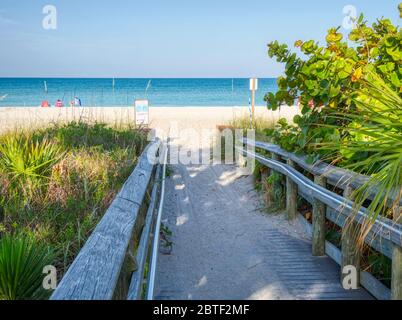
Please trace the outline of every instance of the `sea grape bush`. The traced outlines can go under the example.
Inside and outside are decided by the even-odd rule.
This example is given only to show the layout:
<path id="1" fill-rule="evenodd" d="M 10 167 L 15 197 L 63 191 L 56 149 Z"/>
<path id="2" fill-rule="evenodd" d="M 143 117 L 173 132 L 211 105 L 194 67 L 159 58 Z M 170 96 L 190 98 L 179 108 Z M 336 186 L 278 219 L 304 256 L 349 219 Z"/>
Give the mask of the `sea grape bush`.
<path id="1" fill-rule="evenodd" d="M 389 19 L 381 18 L 369 27 L 362 14 L 356 22 L 356 26 L 350 33 L 347 41 L 337 28 L 331 28 L 328 32 L 325 45 L 321 45 L 312 40 L 306 41 L 299 40 L 295 42 L 295 47 L 301 51 L 302 55 L 292 52 L 288 46 L 275 41 L 268 44 L 268 53 L 271 58 L 275 57 L 278 62 L 285 63 L 285 74 L 278 78 L 278 86 L 279 90 L 275 93 L 269 93 L 264 97 L 269 109 L 275 110 L 283 104 L 294 105 L 297 100 L 301 108 L 301 115 L 294 118 L 295 125 L 290 125 L 281 120 L 275 130 L 270 130 L 266 133 L 272 137 L 273 141 L 290 151 L 307 153 L 313 158 L 326 156 L 332 160 L 337 159 L 342 163 L 352 163 L 368 156 L 365 152 L 350 152 L 341 149 L 338 155 L 330 155 L 314 146 L 318 144 L 349 139 L 361 139 L 361 136 L 351 136 L 344 132 L 343 128 L 359 125 L 337 114 L 355 110 L 358 108 L 356 101 L 367 99 L 362 83 L 364 79 L 369 79 L 371 73 L 377 74 L 396 92 L 402 93 L 401 69 L 402 57 L 401 47 L 402 35 L 399 27 L 393 25 Z"/>
<path id="2" fill-rule="evenodd" d="M 302 51 L 300 56 L 286 46 L 275 41 L 268 45 L 270 57 L 275 57 L 278 62 L 285 63 L 285 74 L 278 79 L 278 93 L 268 93 L 265 98 L 269 109 L 275 110 L 283 104 L 292 105 L 298 100 L 302 113 L 294 118 L 294 124 L 289 124 L 282 118 L 274 128 L 265 131 L 272 141 L 288 151 L 305 154 L 311 163 L 320 158 L 359 173 L 369 176 L 368 182 L 355 190 L 351 196 L 354 200 L 354 215 L 364 205 L 368 216 L 365 222 L 353 235 L 359 243 L 358 250 L 362 250 L 362 269 L 369 271 L 386 285 L 390 286 L 391 272 L 391 260 L 364 245 L 366 237 L 379 215 L 399 222 L 398 210 L 401 199 L 402 171 L 402 126 L 402 92 L 401 71 L 402 55 L 401 51 L 402 35 L 399 27 L 394 26 L 388 19 L 379 19 L 369 27 L 361 14 L 346 41 L 338 28 L 331 28 L 326 37 L 326 43 L 323 47 L 313 41 L 296 41 L 294 46 Z M 331 241 L 341 237 L 341 233 L 336 227 L 329 225 L 327 229 L 327 240 Z M 373 199 L 369 196 L 374 187 L 377 192 Z M 402 3 L 399 7 L 402 19 Z M 392 206 L 388 205 L 392 199 Z"/>

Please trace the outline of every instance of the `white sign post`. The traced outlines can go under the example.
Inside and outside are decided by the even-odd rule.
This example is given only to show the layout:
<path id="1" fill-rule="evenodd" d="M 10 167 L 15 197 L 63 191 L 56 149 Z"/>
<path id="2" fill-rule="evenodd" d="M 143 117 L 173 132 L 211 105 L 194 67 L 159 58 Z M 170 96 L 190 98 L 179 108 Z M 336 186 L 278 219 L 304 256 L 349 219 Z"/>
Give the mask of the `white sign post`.
<path id="1" fill-rule="evenodd" d="M 149 101 L 147 100 L 135 100 L 135 124 L 138 125 L 148 125 L 149 123 Z"/>
<path id="2" fill-rule="evenodd" d="M 252 105 L 252 119 L 253 125 L 255 122 L 255 91 L 259 90 L 258 89 L 258 79 L 256 78 L 251 78 L 250 81 L 250 90 L 252 93 L 251 103 Z"/>

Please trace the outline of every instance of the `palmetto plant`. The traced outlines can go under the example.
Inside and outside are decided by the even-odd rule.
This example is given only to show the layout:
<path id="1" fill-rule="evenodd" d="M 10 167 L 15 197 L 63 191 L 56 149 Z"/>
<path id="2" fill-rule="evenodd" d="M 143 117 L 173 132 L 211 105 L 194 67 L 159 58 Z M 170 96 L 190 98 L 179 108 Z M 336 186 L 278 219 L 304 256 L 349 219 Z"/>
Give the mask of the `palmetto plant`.
<path id="1" fill-rule="evenodd" d="M 322 148 L 333 151 L 345 150 L 352 154 L 366 153 L 366 157 L 347 166 L 351 170 L 369 175 L 370 179 L 352 194 L 355 204 L 355 210 L 359 209 L 368 199 L 368 217 L 359 232 L 359 239 L 363 240 L 370 230 L 372 225 L 379 215 L 392 217 L 397 221 L 401 220 L 400 204 L 402 193 L 402 99 L 399 93 L 395 91 L 374 73 L 368 73 L 361 90 L 361 98 L 355 100 L 357 108 L 346 113 L 340 113 L 335 116 L 348 119 L 350 124 L 346 128 L 342 128 L 345 138 L 336 142 L 323 144 Z M 391 202 L 392 210 L 388 209 Z"/>
<path id="2" fill-rule="evenodd" d="M 43 276 L 43 267 L 52 263 L 53 257 L 53 253 L 46 246 L 36 243 L 25 237 L 6 235 L 0 239 L 0 300 L 35 299 L 45 298 L 48 293 L 42 287 Z"/>
<path id="3" fill-rule="evenodd" d="M 9 136 L 0 142 L 0 171 L 7 175 L 13 184 L 21 185 L 26 183 L 30 184 L 34 184 L 40 181 L 44 178 L 50 175 L 53 165 L 59 161 L 62 155 L 61 148 L 52 142 L 44 140 L 42 141 L 34 141 L 27 136 Z"/>

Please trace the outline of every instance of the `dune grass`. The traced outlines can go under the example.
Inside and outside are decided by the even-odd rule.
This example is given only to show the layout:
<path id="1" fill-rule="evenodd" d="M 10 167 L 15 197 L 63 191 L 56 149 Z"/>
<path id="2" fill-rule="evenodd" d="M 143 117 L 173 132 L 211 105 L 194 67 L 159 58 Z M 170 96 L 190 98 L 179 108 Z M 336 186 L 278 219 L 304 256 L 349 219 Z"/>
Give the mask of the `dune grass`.
<path id="1" fill-rule="evenodd" d="M 273 129 L 277 122 L 275 119 L 267 119 L 266 117 L 256 116 L 252 124 L 249 116 L 243 116 L 241 117 L 236 117 L 227 123 L 228 127 L 236 129 L 243 129 L 245 132 L 250 129 L 254 129 L 255 131 L 256 140 L 270 142 L 270 138 L 266 135 L 265 131 L 269 129 Z"/>
<path id="2" fill-rule="evenodd" d="M 47 246 L 54 254 L 53 265 L 57 268 L 59 279 L 71 263 L 119 190 L 134 168 L 138 157 L 146 144 L 146 133 L 130 128 L 115 129 L 99 123 L 91 124 L 73 122 L 68 124 L 51 127 L 31 132 L 10 133 L 0 136 L 0 238 L 12 236 L 16 239 L 27 238 L 33 243 L 39 246 Z M 0 267 L 0 277 L 2 272 Z"/>

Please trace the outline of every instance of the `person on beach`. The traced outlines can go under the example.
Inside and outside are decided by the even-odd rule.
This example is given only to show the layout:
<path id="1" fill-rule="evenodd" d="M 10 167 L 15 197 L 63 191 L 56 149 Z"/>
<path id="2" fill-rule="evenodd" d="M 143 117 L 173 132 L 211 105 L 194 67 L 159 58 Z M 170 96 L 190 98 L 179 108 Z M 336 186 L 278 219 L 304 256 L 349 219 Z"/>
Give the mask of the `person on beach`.
<path id="1" fill-rule="evenodd" d="M 63 102 L 59 99 L 58 99 L 55 104 L 55 107 L 63 107 Z"/>
<path id="2" fill-rule="evenodd" d="M 42 107 L 49 107 L 49 102 L 47 100 L 43 100 L 45 101 L 42 101 L 41 106 Z"/>
<path id="3" fill-rule="evenodd" d="M 80 99 L 77 97 L 75 97 L 74 100 L 74 106 L 77 107 L 81 107 L 81 99 Z"/>
<path id="4" fill-rule="evenodd" d="M 81 100 L 77 97 L 74 98 L 74 99 L 70 101 L 70 106 L 73 107 L 80 107 L 81 105 Z"/>

